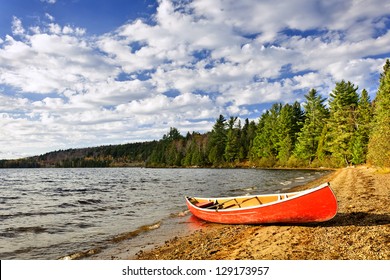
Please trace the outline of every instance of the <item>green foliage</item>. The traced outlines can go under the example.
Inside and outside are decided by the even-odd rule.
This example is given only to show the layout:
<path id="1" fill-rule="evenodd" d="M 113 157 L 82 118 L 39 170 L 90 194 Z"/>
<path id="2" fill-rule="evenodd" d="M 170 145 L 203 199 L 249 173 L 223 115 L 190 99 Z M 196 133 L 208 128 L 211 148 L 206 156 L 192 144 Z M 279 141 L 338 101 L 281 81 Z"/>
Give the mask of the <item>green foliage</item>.
<path id="1" fill-rule="evenodd" d="M 183 139 L 183 136 L 182 136 L 177 128 L 171 127 L 169 133 L 164 135 L 162 139 L 162 140 L 167 141 L 171 141 Z"/>
<path id="2" fill-rule="evenodd" d="M 380 83 L 376 97 L 374 101 L 374 116 L 372 126 L 372 133 L 370 136 L 368 148 L 368 161 L 372 164 L 382 167 L 390 167 L 390 61 L 387 59 L 380 78 Z"/>
<path id="3" fill-rule="evenodd" d="M 340 166 L 344 164 L 350 164 L 352 157 L 351 141 L 353 138 L 357 125 L 357 109 L 359 97 L 357 92 L 357 88 L 350 82 L 341 81 L 337 83 L 335 88 L 330 95 L 329 105 L 330 109 L 330 116 L 328 121 L 329 125 L 327 147 L 326 145 L 327 150 L 331 152 L 334 159 L 337 165 Z"/>
<path id="4" fill-rule="evenodd" d="M 327 142 L 328 126 L 327 124 L 324 124 L 320 137 L 318 143 L 316 155 L 318 160 L 321 162 L 325 160 L 330 154 L 330 153 L 326 151 L 325 147 Z"/>
<path id="5" fill-rule="evenodd" d="M 282 108 L 282 103 L 278 103 L 273 105 L 271 109 L 266 111 L 265 113 L 261 115 L 258 126 L 255 138 L 254 138 L 252 147 L 251 152 L 251 157 L 254 161 L 258 160 L 262 158 L 276 158 L 277 154 L 277 147 L 276 145 L 278 141 L 277 136 L 277 128 L 276 124 Z"/>
<path id="6" fill-rule="evenodd" d="M 254 161 L 258 161 L 261 159 L 267 159 L 271 161 L 277 159 L 281 165 L 285 165 L 292 154 L 297 139 L 297 135 L 300 130 L 303 117 L 303 114 L 299 104 L 297 102 L 292 105 L 288 104 L 283 105 L 280 103 L 274 104 L 270 110 L 265 112 L 260 118 L 256 135 L 253 141 L 253 144 L 251 148 L 251 159 Z"/>
<path id="7" fill-rule="evenodd" d="M 231 117 L 228 123 L 228 128 L 225 148 L 224 157 L 226 161 L 231 163 L 239 159 L 240 147 L 240 134 L 241 128 L 239 127 L 235 127 L 235 124 L 237 120 L 237 117 Z"/>
<path id="8" fill-rule="evenodd" d="M 286 162 L 288 159 L 290 157 L 293 145 L 292 134 L 293 134 L 292 130 L 293 116 L 293 112 L 292 108 L 289 104 L 285 104 L 287 105 L 283 106 L 277 119 L 276 126 L 276 134 L 275 132 L 276 140 L 276 146 L 277 158 L 282 162 Z"/>
<path id="9" fill-rule="evenodd" d="M 205 144 L 204 144 L 207 138 L 207 137 L 198 133 L 193 132 L 192 134 L 188 134 L 187 137 L 187 143 L 185 149 L 185 155 L 182 161 L 182 166 L 202 166 L 206 165 L 205 154 Z"/>
<path id="10" fill-rule="evenodd" d="M 305 95 L 306 101 L 304 105 L 303 105 L 305 113 L 304 114 L 304 121 L 302 129 L 298 133 L 298 139 L 297 143 L 295 147 L 295 153 L 298 158 L 305 160 L 309 162 L 309 165 L 318 155 L 319 143 L 324 126 L 324 125 L 328 118 L 329 113 L 324 104 L 325 99 L 320 96 L 315 89 L 311 89 L 307 95 Z"/>
<path id="11" fill-rule="evenodd" d="M 366 149 L 366 145 L 364 142 L 363 136 L 359 135 L 358 135 L 352 139 L 352 158 L 351 162 L 356 165 L 361 164 L 365 162 Z"/>
<path id="12" fill-rule="evenodd" d="M 226 119 L 221 115 L 220 115 L 213 127 L 213 129 L 210 135 L 210 138 L 208 151 L 208 158 L 211 164 L 215 166 L 221 165 L 224 161 L 224 156 L 227 138 L 226 129 Z"/>
<path id="13" fill-rule="evenodd" d="M 254 121 L 249 122 L 247 118 L 243 127 L 241 131 L 241 136 L 240 151 L 239 156 L 240 160 L 248 160 L 250 157 L 250 151 L 252 147 L 253 143 L 253 140 L 256 134 L 256 131 L 257 127 Z"/>
<path id="14" fill-rule="evenodd" d="M 301 109 L 299 103 L 295 102 L 293 105 L 287 104 L 283 106 L 277 119 L 276 126 L 276 141 L 277 159 L 284 165 L 288 160 L 292 154 L 298 134 L 301 128 L 301 124 L 303 119 L 303 114 Z"/>
<path id="15" fill-rule="evenodd" d="M 361 164 L 366 162 L 366 158 L 368 147 L 369 137 L 371 129 L 371 122 L 373 115 L 372 105 L 368 96 L 368 92 L 364 89 L 359 99 L 357 111 L 357 119 L 355 133 L 353 137 L 351 142 L 352 148 L 352 160 L 351 160 L 353 164 Z"/>

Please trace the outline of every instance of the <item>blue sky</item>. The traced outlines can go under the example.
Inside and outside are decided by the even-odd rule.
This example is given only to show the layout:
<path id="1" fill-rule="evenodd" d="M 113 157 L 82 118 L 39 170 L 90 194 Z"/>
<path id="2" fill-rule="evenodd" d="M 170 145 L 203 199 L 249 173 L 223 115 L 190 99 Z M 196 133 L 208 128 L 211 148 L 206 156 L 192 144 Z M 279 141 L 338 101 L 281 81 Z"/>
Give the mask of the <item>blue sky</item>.
<path id="1" fill-rule="evenodd" d="M 303 102 L 303 95 L 313 88 L 317 89 L 324 97 L 328 97 L 336 82 L 344 79 L 368 90 L 373 99 L 378 85 L 378 78 L 386 58 L 390 58 L 390 3 L 386 0 L 353 1 L 325 0 L 291 0 L 287 1 L 261 0 L 234 1 L 230 0 L 112 0 L 108 1 L 96 0 L 0 0 L 0 158 L 15 158 L 40 154 L 53 150 L 160 139 L 171 127 L 176 127 L 184 134 L 188 131 L 209 131 L 219 114 L 257 120 L 261 113 L 275 102 Z"/>
<path id="2" fill-rule="evenodd" d="M 100 34 L 109 32 L 120 26 L 128 21 L 131 21 L 137 18 L 149 19 L 151 15 L 155 12 L 157 5 L 157 1 L 147 0 L 115 0 L 111 1 L 91 0 L 69 0 L 71 1 L 59 0 L 46 1 L 40 0 L 12 0 L 14 1 L 1 0 L 0 21 L 1 19 L 1 36 L 11 33 L 11 26 L 10 24 L 15 16 L 21 19 L 25 25 L 35 25 L 39 21 L 48 21 L 46 14 L 53 16 L 58 24 L 63 25 L 79 26 L 84 28 L 91 34 Z"/>

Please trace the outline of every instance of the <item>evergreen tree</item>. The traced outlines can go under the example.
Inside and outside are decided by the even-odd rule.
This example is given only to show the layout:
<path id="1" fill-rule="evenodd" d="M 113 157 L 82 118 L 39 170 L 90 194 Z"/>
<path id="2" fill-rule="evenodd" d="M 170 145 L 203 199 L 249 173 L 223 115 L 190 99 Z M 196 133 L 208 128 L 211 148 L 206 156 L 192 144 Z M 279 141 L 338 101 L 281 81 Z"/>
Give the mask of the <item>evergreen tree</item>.
<path id="1" fill-rule="evenodd" d="M 239 158 L 240 145 L 240 141 L 239 136 L 240 129 L 235 127 L 235 123 L 237 119 L 237 117 L 231 117 L 228 123 L 228 128 L 226 142 L 225 151 L 224 156 L 227 162 L 234 162 L 235 160 Z"/>
<path id="2" fill-rule="evenodd" d="M 227 139 L 226 130 L 226 119 L 221 115 L 220 115 L 213 127 L 213 130 L 211 131 L 208 152 L 208 157 L 211 164 L 215 165 L 219 165 L 223 163 L 224 161 L 224 156 L 226 143 Z"/>
<path id="3" fill-rule="evenodd" d="M 320 96 L 315 89 L 311 89 L 307 95 L 305 95 L 306 101 L 304 105 L 303 105 L 305 113 L 304 114 L 304 121 L 303 126 L 301 130 L 298 134 L 298 139 L 297 143 L 295 147 L 295 152 L 298 158 L 306 160 L 310 163 L 314 160 L 317 155 L 319 141 L 325 123 L 328 117 L 328 112 L 324 104 L 326 99 Z"/>
<path id="4" fill-rule="evenodd" d="M 278 140 L 277 135 L 277 128 L 276 124 L 282 108 L 282 103 L 276 103 L 278 104 L 273 104 L 272 108 L 261 115 L 257 128 L 256 135 L 253 141 L 251 152 L 251 156 L 252 160 L 256 160 L 264 158 L 272 160 L 276 158 L 277 154 L 277 145 Z"/>
<path id="5" fill-rule="evenodd" d="M 368 144 L 369 137 L 371 130 L 371 123 L 373 116 L 373 108 L 368 93 L 364 88 L 359 99 L 358 106 L 358 112 L 357 110 L 358 116 L 358 125 L 357 130 L 359 130 Z"/>
<path id="6" fill-rule="evenodd" d="M 182 140 L 173 140 L 168 146 L 166 150 L 166 153 L 164 165 L 171 166 L 181 166 L 181 163 L 183 158 L 182 151 L 181 153 Z"/>
<path id="7" fill-rule="evenodd" d="M 330 107 L 330 112 L 328 137 L 327 148 L 331 153 L 336 165 L 342 165 L 344 163 L 348 165 L 351 161 L 352 157 L 352 149 L 351 145 L 356 126 L 357 119 L 356 112 L 359 98 L 356 87 L 350 82 L 346 82 L 343 80 L 337 83 L 335 88 L 330 95 L 329 105 Z"/>
<path id="8" fill-rule="evenodd" d="M 186 139 L 186 143 L 184 149 L 184 157 L 182 160 L 182 165 L 185 166 L 202 166 L 206 164 L 204 157 L 203 142 L 206 141 L 206 135 L 202 135 L 198 133 L 193 132 L 192 134 L 188 133 L 187 134 Z"/>
<path id="9" fill-rule="evenodd" d="M 158 141 L 154 147 L 151 153 L 150 157 L 147 161 L 149 166 L 160 166 L 166 164 L 165 151 L 167 147 L 167 142 L 165 141 Z"/>
<path id="10" fill-rule="evenodd" d="M 361 164 L 365 162 L 366 153 L 367 147 L 367 145 L 365 145 L 362 135 L 358 134 L 353 138 L 351 145 L 352 145 L 351 157 L 352 156 L 351 162 L 354 164 Z"/>
<path id="11" fill-rule="evenodd" d="M 326 150 L 327 137 L 328 133 L 328 125 L 329 124 L 325 123 L 322 130 L 321 134 L 319 138 L 317 150 L 316 155 L 317 157 L 321 162 L 325 160 L 327 156 L 331 155 L 329 154 L 331 153 Z"/>
<path id="12" fill-rule="evenodd" d="M 282 164 L 286 164 L 291 155 L 297 139 L 297 135 L 301 128 L 302 124 L 303 117 L 303 113 L 298 102 L 295 102 L 293 105 L 287 104 L 281 107 L 280 113 L 277 117 L 276 123 L 274 123 L 275 131 L 274 137 L 275 135 L 274 147 L 276 150 L 276 157 Z"/>
<path id="13" fill-rule="evenodd" d="M 299 102 L 295 101 L 292 106 L 293 110 L 292 132 L 293 145 L 294 145 L 295 147 L 298 136 L 298 133 L 302 130 L 304 119 L 304 111 L 303 111 Z"/>
<path id="14" fill-rule="evenodd" d="M 254 121 L 249 122 L 248 117 L 246 120 L 245 118 L 245 123 L 242 129 L 241 135 L 241 139 L 240 158 L 242 160 L 249 159 L 249 152 L 252 146 L 254 137 L 255 137 L 256 133 L 256 125 Z"/>
<path id="15" fill-rule="evenodd" d="M 203 166 L 204 164 L 204 160 L 203 155 L 200 149 L 200 147 L 195 147 L 191 160 L 191 166 Z"/>
<path id="16" fill-rule="evenodd" d="M 182 165 L 185 166 L 191 166 L 192 164 L 192 158 L 194 154 L 195 148 L 193 142 L 191 140 L 187 140 L 187 145 L 184 158 L 183 157 Z M 188 143 L 188 142 L 190 142 L 189 146 Z"/>
<path id="17" fill-rule="evenodd" d="M 277 158 L 280 162 L 282 164 L 286 164 L 292 153 L 293 147 L 293 140 L 292 140 L 290 135 L 287 133 L 279 140 L 278 145 L 278 153 Z"/>
<path id="18" fill-rule="evenodd" d="M 364 88 L 359 99 L 357 111 L 357 117 L 356 128 L 354 136 L 352 142 L 352 160 L 351 160 L 353 164 L 361 164 L 366 162 L 366 156 L 367 154 L 369 137 L 371 125 L 370 124 L 373 116 L 372 107 L 367 91 Z"/>
<path id="19" fill-rule="evenodd" d="M 380 78 L 380 83 L 377 94 L 374 101 L 374 115 L 372 127 L 372 133 L 370 136 L 368 148 L 368 161 L 372 164 L 383 167 L 390 167 L 390 61 L 387 59 Z"/>
<path id="20" fill-rule="evenodd" d="M 176 140 L 183 139 L 183 137 L 180 133 L 178 129 L 173 127 L 170 127 L 170 130 L 168 134 L 163 135 L 163 140 L 170 141 Z"/>
<path id="21" fill-rule="evenodd" d="M 293 129 L 294 123 L 294 111 L 292 105 L 287 104 L 282 107 L 276 123 L 276 138 L 277 140 L 275 144 L 277 152 L 277 159 L 282 163 L 286 163 L 290 156 L 293 148 L 293 143 L 295 136 Z"/>

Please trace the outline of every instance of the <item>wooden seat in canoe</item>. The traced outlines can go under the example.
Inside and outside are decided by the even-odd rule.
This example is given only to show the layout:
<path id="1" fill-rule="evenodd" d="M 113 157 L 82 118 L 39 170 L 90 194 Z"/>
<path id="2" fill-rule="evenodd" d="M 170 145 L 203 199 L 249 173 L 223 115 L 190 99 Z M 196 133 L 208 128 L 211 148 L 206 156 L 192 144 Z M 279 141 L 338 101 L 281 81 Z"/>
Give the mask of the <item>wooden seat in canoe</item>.
<path id="1" fill-rule="evenodd" d="M 201 202 L 195 203 L 195 207 L 196 206 L 200 208 L 206 208 L 210 207 L 214 205 L 214 202 L 212 201 L 204 201 L 206 202 Z"/>

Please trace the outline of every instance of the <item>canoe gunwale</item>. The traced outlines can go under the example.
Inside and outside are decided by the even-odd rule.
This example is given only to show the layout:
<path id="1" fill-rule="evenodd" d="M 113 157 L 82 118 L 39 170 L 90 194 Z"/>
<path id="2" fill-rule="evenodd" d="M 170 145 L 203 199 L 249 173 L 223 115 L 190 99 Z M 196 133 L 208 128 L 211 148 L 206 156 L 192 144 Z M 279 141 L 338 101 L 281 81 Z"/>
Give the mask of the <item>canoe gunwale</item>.
<path id="1" fill-rule="evenodd" d="M 328 182 L 320 185 L 314 188 L 309 189 L 301 191 L 285 193 L 264 194 L 256 195 L 243 196 L 227 197 L 214 197 L 210 198 L 198 197 L 185 197 L 188 205 L 200 211 L 209 212 L 232 212 L 246 210 L 261 208 L 270 206 L 301 198 L 302 196 L 309 195 L 315 192 L 324 188 L 329 188 L 334 195 L 333 191 L 330 187 L 330 183 Z M 279 198 L 275 201 L 270 202 L 252 206 L 241 207 L 237 208 L 205 208 L 199 207 L 194 204 L 189 200 L 190 198 L 195 199 L 213 201 L 221 200 L 240 199 L 249 199 L 257 197 L 261 198 L 262 197 L 268 197 L 271 196 L 283 196 L 286 198 L 281 199 Z M 285 197 L 286 195 L 290 197 Z"/>

